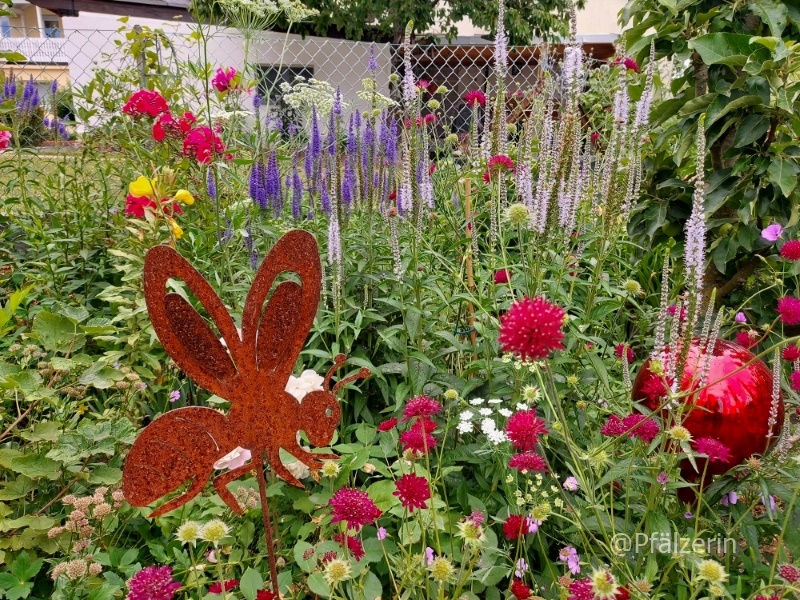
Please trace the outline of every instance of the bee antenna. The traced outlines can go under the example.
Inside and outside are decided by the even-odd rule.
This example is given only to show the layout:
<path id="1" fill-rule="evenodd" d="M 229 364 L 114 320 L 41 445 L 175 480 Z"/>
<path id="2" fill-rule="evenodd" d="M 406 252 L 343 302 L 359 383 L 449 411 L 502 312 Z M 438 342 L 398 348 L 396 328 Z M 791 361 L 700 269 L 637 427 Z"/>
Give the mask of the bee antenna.
<path id="1" fill-rule="evenodd" d="M 335 356 L 333 365 L 328 372 L 324 379 L 324 390 L 329 391 L 330 381 L 334 373 L 343 365 L 346 360 L 346 356 L 343 354 L 339 354 Z"/>
<path id="2" fill-rule="evenodd" d="M 341 380 L 337 382 L 333 388 L 332 392 L 335 394 L 339 389 L 356 380 L 361 379 L 365 379 L 370 377 L 371 373 L 369 369 L 362 367 L 356 374 Z"/>

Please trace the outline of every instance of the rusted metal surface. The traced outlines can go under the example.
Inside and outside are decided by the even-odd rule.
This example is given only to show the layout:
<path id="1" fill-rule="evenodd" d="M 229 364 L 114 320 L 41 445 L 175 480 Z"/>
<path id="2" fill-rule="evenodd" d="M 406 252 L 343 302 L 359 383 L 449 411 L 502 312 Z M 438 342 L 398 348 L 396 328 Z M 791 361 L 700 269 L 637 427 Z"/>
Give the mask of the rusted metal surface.
<path id="1" fill-rule="evenodd" d="M 186 407 L 167 412 L 143 430 L 127 458 L 123 472 L 123 489 L 127 500 L 134 506 L 146 506 L 190 482 L 187 491 L 156 509 L 151 516 L 159 516 L 180 507 L 200 493 L 214 473 L 214 464 L 238 447 L 251 451 L 251 461 L 214 477 L 214 486 L 221 499 L 239 515 L 243 511 L 225 485 L 256 468 L 263 455 L 277 475 L 297 487 L 304 487 L 283 464 L 278 456 L 281 448 L 314 470 L 322 467 L 322 460 L 339 458 L 334 454 L 306 452 L 297 442 L 297 431 L 304 431 L 314 446 L 328 446 L 341 418 L 340 409 L 334 393 L 348 382 L 370 376 L 367 368 L 329 388 L 332 375 L 346 360 L 339 354 L 324 381 L 324 390 L 307 393 L 301 403 L 284 390 L 312 325 L 318 307 L 321 285 L 321 268 L 318 247 L 311 233 L 294 229 L 279 240 L 259 268 L 245 302 L 240 338 L 236 325 L 217 294 L 199 272 L 169 246 L 150 248 L 145 260 L 144 285 L 147 306 L 153 326 L 163 346 L 176 364 L 201 386 L 232 403 L 229 415 L 204 407 Z M 166 289 L 168 279 L 182 280 L 203 306 L 226 343 L 183 297 Z M 278 277 L 286 272 L 296 274 L 277 283 Z"/>

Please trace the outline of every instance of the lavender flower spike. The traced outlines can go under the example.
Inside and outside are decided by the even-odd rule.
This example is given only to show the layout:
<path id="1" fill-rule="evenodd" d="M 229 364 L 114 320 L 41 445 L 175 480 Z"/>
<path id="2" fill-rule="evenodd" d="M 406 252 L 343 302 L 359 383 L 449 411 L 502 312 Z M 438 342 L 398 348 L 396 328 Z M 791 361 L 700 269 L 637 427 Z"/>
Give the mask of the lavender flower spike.
<path id="1" fill-rule="evenodd" d="M 370 46 L 370 56 L 368 64 L 368 70 L 373 73 L 377 71 L 379 67 L 376 58 L 376 49 L 374 41 Z"/>
<path id="2" fill-rule="evenodd" d="M 413 27 L 413 21 L 409 21 L 406 27 L 403 44 L 403 62 L 404 66 L 403 89 L 403 99 L 407 107 L 416 100 L 417 92 L 411 61 L 411 43 L 410 38 Z"/>
<path id="3" fill-rule="evenodd" d="M 507 39 L 505 29 L 505 0 L 499 0 L 498 7 L 498 11 L 497 30 L 495 35 L 494 48 L 495 70 L 496 76 L 500 79 L 504 77 L 507 73 L 507 64 L 508 58 Z"/>
<path id="4" fill-rule="evenodd" d="M 704 125 L 705 117 L 703 113 L 698 121 L 697 142 L 697 162 L 692 211 L 686 225 L 685 257 L 686 269 L 688 273 L 689 284 L 692 295 L 699 299 L 702 292 L 705 258 L 705 219 L 704 208 L 705 190 L 704 173 L 705 151 L 705 130 Z"/>

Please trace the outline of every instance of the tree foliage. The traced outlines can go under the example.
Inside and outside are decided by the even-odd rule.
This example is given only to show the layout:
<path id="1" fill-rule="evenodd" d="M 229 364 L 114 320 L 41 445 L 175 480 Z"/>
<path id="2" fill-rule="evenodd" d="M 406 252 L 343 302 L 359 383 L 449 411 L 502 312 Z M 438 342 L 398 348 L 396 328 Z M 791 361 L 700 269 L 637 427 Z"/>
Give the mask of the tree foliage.
<path id="1" fill-rule="evenodd" d="M 457 35 L 457 22 L 468 17 L 475 26 L 489 31 L 492 36 L 496 30 L 498 10 L 497 0 L 353 0 L 346 2 L 335 0 L 306 0 L 306 6 L 319 10 L 319 15 L 306 22 L 293 24 L 292 31 L 305 34 L 342 38 L 358 41 L 401 42 L 407 22 L 414 21 L 414 34 L 439 34 L 450 40 Z M 569 0 L 507 0 L 505 26 L 511 44 L 527 45 L 537 38 L 552 40 L 569 35 Z M 193 5 L 202 14 L 214 10 L 214 2 L 207 0 L 194 0 Z M 275 29 L 285 29 L 288 24 L 278 21 Z M 576 4 L 581 9 L 585 4 L 585 0 L 578 0 Z"/>
<path id="2" fill-rule="evenodd" d="M 696 159 L 693 144 L 698 118 L 705 112 L 709 153 L 706 201 L 707 225 L 710 235 L 708 275 L 724 297 L 752 275 L 761 258 L 772 254 L 775 248 L 760 237 L 760 230 L 773 222 L 781 222 L 790 234 L 800 218 L 797 183 L 800 172 L 800 149 L 796 146 L 800 128 L 800 57 L 800 1 L 748 0 L 718 2 L 711 0 L 630 0 L 621 17 L 630 29 L 624 34 L 629 55 L 645 60 L 651 41 L 655 43 L 657 61 L 671 65 L 672 74 L 662 78 L 673 98 L 657 104 L 651 115 L 656 127 L 651 142 L 653 147 L 645 166 L 652 176 L 647 193 L 653 197 L 647 208 L 634 219 L 632 226 L 641 237 L 671 237 L 679 232 L 679 224 L 689 215 L 692 187 L 690 179 Z"/>

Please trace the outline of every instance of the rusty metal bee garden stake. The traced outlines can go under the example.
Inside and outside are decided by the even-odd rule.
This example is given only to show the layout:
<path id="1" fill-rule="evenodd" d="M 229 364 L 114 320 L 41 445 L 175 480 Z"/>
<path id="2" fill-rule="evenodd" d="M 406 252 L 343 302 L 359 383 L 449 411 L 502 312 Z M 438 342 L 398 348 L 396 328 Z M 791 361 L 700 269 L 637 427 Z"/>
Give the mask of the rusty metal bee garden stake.
<path id="1" fill-rule="evenodd" d="M 370 375 L 364 368 L 330 388 L 331 375 L 344 364 L 345 355 L 338 355 L 324 380 L 324 390 L 306 393 L 301 402 L 284 390 L 314 321 L 321 290 L 321 267 L 317 243 L 312 235 L 302 230 L 291 230 L 276 243 L 258 270 L 245 302 L 240 334 L 218 295 L 200 273 L 168 245 L 151 248 L 145 257 L 144 288 L 148 311 L 155 331 L 168 354 L 183 371 L 199 385 L 232 404 L 228 415 L 211 408 L 191 406 L 169 411 L 153 421 L 142 432 L 129 453 L 123 469 L 123 491 L 130 505 L 144 507 L 190 482 L 187 491 L 154 510 L 150 517 L 162 515 L 184 505 L 200 493 L 213 475 L 215 463 L 237 449 L 250 450 L 251 461 L 214 477 L 213 486 L 220 497 L 237 515 L 243 512 L 227 485 L 255 468 L 257 473 L 273 590 L 278 595 L 274 541 L 267 502 L 264 460 L 268 462 L 275 474 L 297 487 L 304 487 L 279 460 L 281 448 L 312 469 L 320 469 L 323 459 L 337 459 L 336 454 L 310 453 L 299 446 L 296 433 L 303 430 L 314 446 L 328 446 L 342 416 L 334 393 L 350 382 Z M 198 299 L 220 332 L 223 343 L 204 318 L 180 295 L 166 292 L 168 279 L 181 279 Z M 274 285 L 283 273 L 299 275 L 300 283 L 288 278 Z"/>

